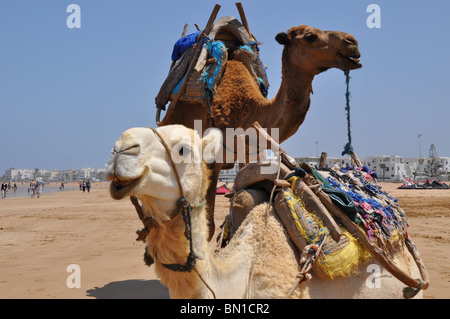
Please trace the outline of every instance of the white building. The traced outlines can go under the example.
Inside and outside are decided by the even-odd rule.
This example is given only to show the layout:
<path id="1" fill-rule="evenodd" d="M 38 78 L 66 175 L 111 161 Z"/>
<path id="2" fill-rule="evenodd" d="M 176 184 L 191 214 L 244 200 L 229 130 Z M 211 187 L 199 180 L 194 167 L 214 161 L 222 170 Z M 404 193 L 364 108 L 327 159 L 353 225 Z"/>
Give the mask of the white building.
<path id="1" fill-rule="evenodd" d="M 424 160 L 419 161 L 419 158 L 405 158 L 404 161 L 406 170 L 406 174 L 407 178 L 414 180 L 417 178 L 423 178 L 424 174 L 423 172 L 424 166 Z"/>
<path id="2" fill-rule="evenodd" d="M 387 156 L 371 156 L 360 159 L 363 165 L 367 166 L 371 170 L 377 173 L 380 181 L 401 181 L 409 175 L 405 164 L 400 156 Z M 327 157 L 326 162 L 327 167 L 331 168 L 337 165 L 340 167 L 352 166 L 351 157 Z M 304 162 L 313 167 L 319 167 L 319 157 L 301 157 L 299 158 L 295 158 L 297 162 Z"/>
<path id="3" fill-rule="evenodd" d="M 439 157 L 439 160 L 442 166 L 441 170 L 447 173 L 450 172 L 450 157 Z"/>
<path id="4" fill-rule="evenodd" d="M 34 170 L 26 169 L 18 169 L 10 168 L 5 171 L 5 174 L 6 180 L 11 181 L 15 181 L 30 180 L 34 178 Z"/>
<path id="5" fill-rule="evenodd" d="M 83 168 L 79 170 L 78 171 L 78 179 L 81 180 L 91 180 L 96 178 L 97 169 L 87 168 Z"/>
<path id="6" fill-rule="evenodd" d="M 388 156 L 384 155 L 382 156 L 369 156 L 363 159 L 363 165 L 367 166 L 371 170 L 378 174 L 378 181 L 401 181 L 408 176 L 406 167 L 401 156 Z"/>
<path id="7" fill-rule="evenodd" d="M 404 161 L 406 169 L 406 174 L 408 178 L 413 178 L 423 180 L 427 178 L 427 177 L 424 171 L 427 166 L 428 162 L 428 158 L 423 158 L 420 160 L 417 158 L 406 158 L 402 161 Z M 441 165 L 441 169 L 442 175 L 437 179 L 442 180 L 448 180 L 450 176 L 448 174 L 450 171 L 450 157 L 439 157 L 439 162 L 442 166 Z"/>
<path id="8" fill-rule="evenodd" d="M 239 171 L 239 164 L 236 162 L 233 168 L 229 170 L 222 170 L 219 174 L 219 181 L 228 182 L 234 182 L 234 180 L 238 171 Z"/>
<path id="9" fill-rule="evenodd" d="M 65 179 L 65 171 L 57 170 L 52 170 L 50 176 L 50 181 L 64 181 Z"/>

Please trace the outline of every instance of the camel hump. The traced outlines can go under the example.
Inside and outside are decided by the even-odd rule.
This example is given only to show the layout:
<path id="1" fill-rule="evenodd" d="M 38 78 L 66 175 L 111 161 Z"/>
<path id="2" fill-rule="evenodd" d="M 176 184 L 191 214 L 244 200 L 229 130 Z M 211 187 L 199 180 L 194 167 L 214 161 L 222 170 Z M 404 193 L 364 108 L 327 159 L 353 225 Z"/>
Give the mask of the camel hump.
<path id="1" fill-rule="evenodd" d="M 259 43 L 253 35 L 249 33 L 242 23 L 232 16 L 224 16 L 216 21 L 207 37 L 202 37 L 200 32 L 190 34 L 176 41 L 172 55 L 173 61 L 168 75 L 155 99 L 156 105 L 160 107 L 165 106 L 169 101 L 173 102 L 177 100 L 188 102 L 200 102 L 213 99 L 215 91 L 219 85 L 228 60 L 234 59 L 244 64 L 259 87 L 263 95 L 267 96 L 269 84 L 265 70 L 265 66 L 259 58 Z"/>

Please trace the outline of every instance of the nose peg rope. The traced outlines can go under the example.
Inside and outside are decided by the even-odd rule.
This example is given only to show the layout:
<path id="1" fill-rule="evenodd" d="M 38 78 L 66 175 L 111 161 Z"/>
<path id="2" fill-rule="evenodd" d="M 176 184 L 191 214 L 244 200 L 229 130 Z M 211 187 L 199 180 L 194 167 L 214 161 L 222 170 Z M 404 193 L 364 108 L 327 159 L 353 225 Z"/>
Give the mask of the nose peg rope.
<path id="1" fill-rule="evenodd" d="M 344 146 L 344 150 L 341 155 L 351 155 L 351 152 L 353 152 L 352 140 L 351 133 L 350 112 L 350 99 L 349 82 L 351 77 L 349 75 L 350 71 L 345 69 L 344 73 L 346 77 L 346 94 L 345 92 L 346 100 L 346 108 L 345 106 L 347 121 L 347 127 L 348 143 Z"/>

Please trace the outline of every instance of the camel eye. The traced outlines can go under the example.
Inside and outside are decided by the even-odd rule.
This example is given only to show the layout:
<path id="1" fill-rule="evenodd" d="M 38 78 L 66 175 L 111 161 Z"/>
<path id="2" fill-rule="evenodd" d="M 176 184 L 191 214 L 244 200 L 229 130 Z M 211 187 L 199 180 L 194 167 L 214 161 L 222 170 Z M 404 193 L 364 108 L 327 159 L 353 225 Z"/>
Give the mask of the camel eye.
<path id="1" fill-rule="evenodd" d="M 313 34 L 308 34 L 304 36 L 305 39 L 308 43 L 312 43 L 313 42 L 318 38 L 317 35 Z"/>

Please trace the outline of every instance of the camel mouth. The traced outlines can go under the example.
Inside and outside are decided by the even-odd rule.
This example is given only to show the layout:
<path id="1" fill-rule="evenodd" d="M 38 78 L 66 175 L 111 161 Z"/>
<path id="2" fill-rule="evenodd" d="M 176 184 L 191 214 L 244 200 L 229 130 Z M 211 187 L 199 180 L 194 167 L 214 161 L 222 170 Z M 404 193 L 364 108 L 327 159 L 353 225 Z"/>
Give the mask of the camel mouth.
<path id="1" fill-rule="evenodd" d="M 338 55 L 340 59 L 340 68 L 343 70 L 351 70 L 358 69 L 362 67 L 362 65 L 359 58 L 360 56 L 359 54 L 354 56 L 347 56 L 340 53 L 338 53 Z"/>
<path id="2" fill-rule="evenodd" d="M 141 176 L 135 179 L 126 179 L 120 180 L 120 179 L 116 177 L 111 183 L 110 188 L 110 193 L 113 198 L 118 200 L 123 198 L 129 194 L 130 194 L 133 189 L 138 185 L 141 180 L 143 175 L 141 175 Z"/>

